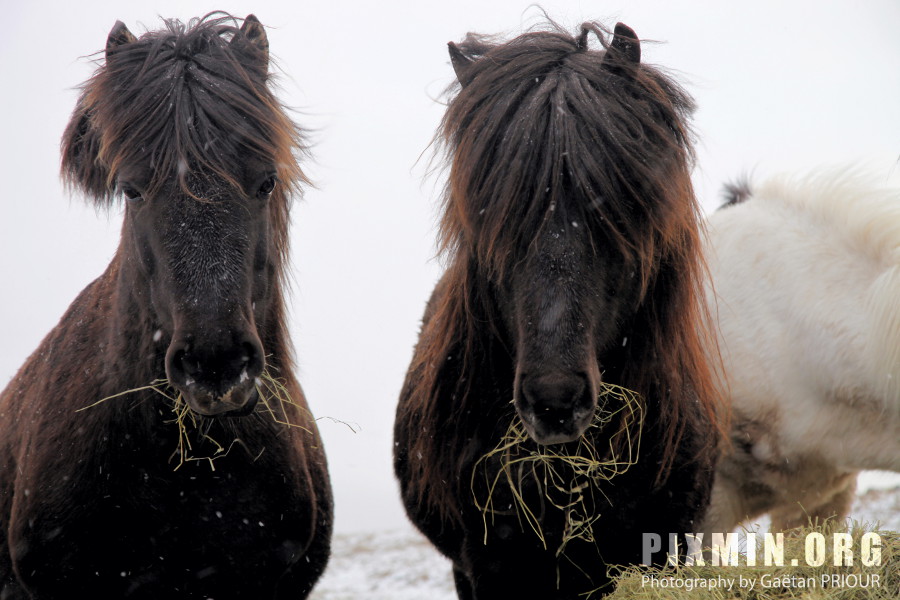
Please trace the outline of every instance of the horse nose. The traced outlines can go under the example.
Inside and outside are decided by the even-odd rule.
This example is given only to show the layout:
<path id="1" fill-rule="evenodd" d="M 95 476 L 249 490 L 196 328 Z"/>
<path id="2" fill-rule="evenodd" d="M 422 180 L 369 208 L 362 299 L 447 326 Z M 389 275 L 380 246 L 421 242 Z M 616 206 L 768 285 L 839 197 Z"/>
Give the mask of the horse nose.
<path id="1" fill-rule="evenodd" d="M 521 383 L 521 405 L 520 416 L 536 442 L 546 444 L 573 441 L 581 435 L 590 423 L 594 408 L 594 396 L 589 378 L 585 374 L 564 372 L 554 372 L 531 376 L 523 376 Z"/>
<path id="2" fill-rule="evenodd" d="M 215 386 L 225 384 L 235 380 L 243 380 L 250 376 L 251 371 L 257 371 L 254 376 L 260 373 L 262 368 L 254 368 L 259 352 L 252 343 L 246 342 L 230 348 L 213 350 L 186 344 L 174 351 L 172 366 L 173 375 L 185 382 L 201 382 L 210 386 Z"/>
<path id="3" fill-rule="evenodd" d="M 239 410 L 255 398 L 255 381 L 263 372 L 265 364 L 263 351 L 259 339 L 254 335 L 247 333 L 232 335 L 228 343 L 205 340 L 196 335 L 176 333 L 167 352 L 166 369 L 170 383 L 180 390 L 192 409 L 201 414 L 211 415 Z"/>
<path id="4" fill-rule="evenodd" d="M 522 390 L 525 403 L 538 411 L 546 413 L 554 413 L 571 411 L 582 396 L 587 385 L 587 379 L 581 375 L 562 373 L 552 373 L 531 377 L 524 377 L 522 383 Z"/>

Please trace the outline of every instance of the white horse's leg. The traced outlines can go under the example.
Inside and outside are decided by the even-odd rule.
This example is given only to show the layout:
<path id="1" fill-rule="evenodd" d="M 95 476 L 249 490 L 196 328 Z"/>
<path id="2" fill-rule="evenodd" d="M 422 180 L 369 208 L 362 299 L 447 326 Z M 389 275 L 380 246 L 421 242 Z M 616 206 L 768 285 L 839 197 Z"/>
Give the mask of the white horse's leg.
<path id="1" fill-rule="evenodd" d="M 709 507 L 700 531 L 704 534 L 704 540 L 708 542 L 711 532 L 725 533 L 730 532 L 747 517 L 747 508 L 736 485 L 717 473 L 711 495 Z"/>
<path id="2" fill-rule="evenodd" d="M 792 501 L 780 504 L 771 511 L 771 531 L 784 531 L 811 525 L 820 525 L 827 520 L 836 521 L 839 527 L 843 526 L 854 500 L 858 473 L 835 473 L 821 472 L 820 486 L 816 492 L 803 495 Z"/>

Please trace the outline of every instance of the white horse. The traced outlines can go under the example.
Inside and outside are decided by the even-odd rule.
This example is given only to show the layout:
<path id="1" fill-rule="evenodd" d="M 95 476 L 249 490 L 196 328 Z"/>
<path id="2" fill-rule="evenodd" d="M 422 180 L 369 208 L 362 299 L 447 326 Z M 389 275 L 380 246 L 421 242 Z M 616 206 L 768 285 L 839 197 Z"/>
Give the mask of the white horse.
<path id="1" fill-rule="evenodd" d="M 732 404 L 731 447 L 725 450 L 717 470 L 710 508 L 701 532 L 728 532 L 744 521 L 770 512 L 773 532 L 832 517 L 843 520 L 850 510 L 859 471 L 869 469 L 900 471 L 900 188 L 879 184 L 856 172 L 844 169 L 791 178 L 777 178 L 761 185 L 730 187 L 730 201 L 709 218 L 708 261 L 713 283 L 708 295 L 713 316 L 718 319 L 719 345 L 726 375 L 725 390 Z"/>

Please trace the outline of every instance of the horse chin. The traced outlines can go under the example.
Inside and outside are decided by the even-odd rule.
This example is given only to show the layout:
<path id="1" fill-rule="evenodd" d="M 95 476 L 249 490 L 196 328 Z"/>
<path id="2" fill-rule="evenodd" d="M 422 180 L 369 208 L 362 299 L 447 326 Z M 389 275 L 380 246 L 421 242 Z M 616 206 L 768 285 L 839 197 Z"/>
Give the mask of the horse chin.
<path id="1" fill-rule="evenodd" d="M 259 393 L 254 385 L 247 386 L 237 385 L 221 395 L 192 386 L 182 392 L 182 396 L 190 409 L 195 413 L 204 417 L 240 417 L 248 415 L 253 412 L 259 400 Z"/>
<path id="2" fill-rule="evenodd" d="M 562 444 L 578 440 L 585 432 L 591 423 L 590 414 L 586 417 L 577 414 L 568 419 L 551 424 L 537 417 L 534 413 L 528 414 L 519 413 L 526 432 L 533 441 L 541 445 L 547 445 Z"/>
<path id="3" fill-rule="evenodd" d="M 547 433 L 541 434 L 536 431 L 530 430 L 526 427 L 526 430 L 530 438 L 538 444 L 543 445 L 549 445 L 562 444 L 575 441 L 582 435 L 580 434 L 575 435 L 559 433 Z"/>

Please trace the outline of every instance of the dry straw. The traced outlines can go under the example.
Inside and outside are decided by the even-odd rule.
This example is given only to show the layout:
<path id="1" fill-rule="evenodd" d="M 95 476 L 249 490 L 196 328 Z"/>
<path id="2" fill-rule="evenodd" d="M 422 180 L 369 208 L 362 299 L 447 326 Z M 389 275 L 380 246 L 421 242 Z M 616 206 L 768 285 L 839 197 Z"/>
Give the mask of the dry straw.
<path id="1" fill-rule="evenodd" d="M 243 444 L 237 437 L 226 447 L 221 444 L 208 434 L 210 420 L 200 417 L 192 411 L 184 400 L 181 393 L 174 388 L 167 379 L 156 379 L 148 385 L 128 390 L 106 397 L 76 411 L 80 412 L 94 407 L 107 401 L 144 391 L 152 391 L 166 399 L 174 416 L 167 422 L 176 425 L 178 432 L 177 446 L 170 458 L 170 462 L 178 461 L 173 470 L 181 468 L 185 463 L 207 461 L 212 471 L 216 470 L 214 460 L 225 457 L 236 444 Z M 277 424 L 291 428 L 297 428 L 312 434 L 306 426 L 291 422 L 285 406 L 289 405 L 308 413 L 308 409 L 293 401 L 283 381 L 275 377 L 267 370 L 255 381 L 261 404 L 256 407 L 256 414 L 265 413 Z M 212 452 L 202 455 L 195 455 L 194 448 L 198 441 L 208 442 L 212 447 Z"/>
<path id="2" fill-rule="evenodd" d="M 592 543 L 596 540 L 593 525 L 601 516 L 596 510 L 595 494 L 603 494 L 598 485 L 626 471 L 638 459 L 643 421 L 643 405 L 637 392 L 604 382 L 599 395 L 598 409 L 589 428 L 576 442 L 551 446 L 537 445 L 530 441 L 518 416 L 514 416 L 508 430 L 496 447 L 478 460 L 473 470 L 471 487 L 475 503 L 483 515 L 486 544 L 489 529 L 493 524 L 494 516 L 516 514 L 523 529 L 527 525 L 538 537 L 546 550 L 547 540 L 541 524 L 543 515 L 549 510 L 560 510 L 564 518 L 564 529 L 560 543 L 555 550 L 557 556 L 561 556 L 570 540 L 577 539 Z M 594 439 L 608 439 L 607 447 L 595 447 Z M 619 427 L 611 435 L 606 430 L 615 423 Z M 507 494 L 511 495 L 512 502 L 507 502 Z"/>

